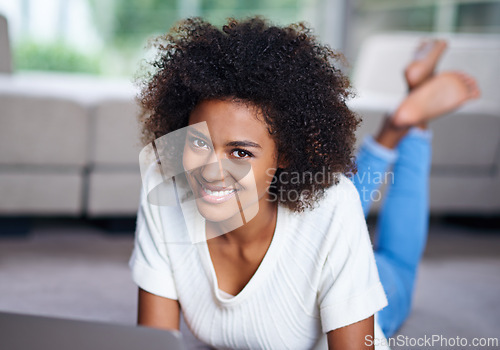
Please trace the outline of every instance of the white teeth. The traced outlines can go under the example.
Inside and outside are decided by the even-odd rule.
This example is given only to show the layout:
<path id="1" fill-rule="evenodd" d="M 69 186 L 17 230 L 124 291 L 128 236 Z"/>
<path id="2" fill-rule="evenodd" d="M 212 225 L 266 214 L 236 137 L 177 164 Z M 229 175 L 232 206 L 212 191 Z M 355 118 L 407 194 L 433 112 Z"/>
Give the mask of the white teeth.
<path id="1" fill-rule="evenodd" d="M 203 186 L 203 190 L 208 194 L 212 196 L 221 197 L 227 196 L 228 195 L 236 191 L 234 189 L 230 190 L 220 191 L 212 191 L 204 187 Z"/>

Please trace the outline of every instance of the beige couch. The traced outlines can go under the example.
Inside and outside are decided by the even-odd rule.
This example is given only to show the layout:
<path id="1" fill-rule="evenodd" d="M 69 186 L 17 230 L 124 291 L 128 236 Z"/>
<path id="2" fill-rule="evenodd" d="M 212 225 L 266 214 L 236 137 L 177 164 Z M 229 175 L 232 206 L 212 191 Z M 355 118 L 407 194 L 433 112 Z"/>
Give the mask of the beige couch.
<path id="1" fill-rule="evenodd" d="M 136 215 L 141 185 L 138 157 L 141 148 L 134 101 L 135 90 L 129 81 L 113 81 L 92 77 L 51 74 L 12 74 L 0 73 L 0 216 L 50 215 L 85 216 L 90 218 L 128 216 Z M 435 134 L 431 191 L 431 205 L 434 213 L 500 213 L 500 176 L 498 172 L 500 151 L 499 138 L 500 133 L 499 70 L 499 41 L 481 38 L 453 38 L 449 52 L 439 68 L 462 68 L 477 76 L 484 91 L 482 100 L 467 107 L 452 116 L 448 116 L 432 124 Z M 360 139 L 366 133 L 375 130 L 385 112 L 395 107 L 404 94 L 404 83 L 400 74 L 416 44 L 417 35 L 407 34 L 378 36 L 368 40 L 364 45 L 357 63 L 354 79 L 359 95 L 350 105 L 363 116 L 365 121 L 359 132 Z M 7 34 L 0 31 L 0 44 Z"/>
<path id="2" fill-rule="evenodd" d="M 33 73 L 16 75 L 0 74 L 0 215 L 61 215 L 78 216 L 83 215 L 132 215 L 137 209 L 140 181 L 138 155 L 140 149 L 134 100 L 135 92 L 131 83 L 124 81 L 108 81 L 91 77 Z"/>

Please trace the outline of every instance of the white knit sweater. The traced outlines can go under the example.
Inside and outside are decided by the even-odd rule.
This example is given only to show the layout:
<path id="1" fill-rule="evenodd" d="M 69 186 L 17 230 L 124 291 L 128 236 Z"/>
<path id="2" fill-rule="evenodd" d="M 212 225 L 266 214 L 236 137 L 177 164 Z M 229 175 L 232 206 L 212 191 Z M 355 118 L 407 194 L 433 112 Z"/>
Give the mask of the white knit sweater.
<path id="1" fill-rule="evenodd" d="M 219 289 L 214 269 L 206 242 L 191 244 L 188 231 L 199 231 L 204 237 L 205 221 L 195 214 L 195 203 L 188 208 L 149 205 L 142 191 L 138 213 L 135 246 L 129 263 L 134 281 L 143 289 L 159 296 L 179 300 L 186 325 L 200 341 L 219 349 L 301 349 L 326 348 L 326 332 L 365 319 L 387 305 L 387 300 L 379 278 L 358 193 L 350 180 L 341 175 L 339 184 L 329 188 L 314 210 L 307 210 L 302 213 L 294 213 L 283 206 L 279 205 L 276 228 L 269 248 L 257 271 L 242 291 L 235 296 L 226 295 Z M 384 337 L 377 325 L 375 337 Z"/>

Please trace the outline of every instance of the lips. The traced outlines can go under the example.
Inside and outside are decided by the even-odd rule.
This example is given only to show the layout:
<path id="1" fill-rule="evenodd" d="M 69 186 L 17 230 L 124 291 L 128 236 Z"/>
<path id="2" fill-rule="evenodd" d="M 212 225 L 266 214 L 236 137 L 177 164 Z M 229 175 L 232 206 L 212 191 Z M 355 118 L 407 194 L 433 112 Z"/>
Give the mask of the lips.
<path id="1" fill-rule="evenodd" d="M 233 197 L 238 190 L 234 188 L 226 187 L 215 186 L 207 184 L 203 184 L 198 181 L 200 192 L 201 197 L 206 201 L 210 203 L 221 203 L 226 201 Z"/>

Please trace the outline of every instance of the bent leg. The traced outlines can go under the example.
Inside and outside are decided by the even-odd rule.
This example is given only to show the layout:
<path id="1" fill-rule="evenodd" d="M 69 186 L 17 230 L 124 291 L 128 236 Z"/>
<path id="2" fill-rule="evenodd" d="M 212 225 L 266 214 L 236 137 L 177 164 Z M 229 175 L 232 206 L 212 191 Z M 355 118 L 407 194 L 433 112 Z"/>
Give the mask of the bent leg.
<path id="1" fill-rule="evenodd" d="M 351 177 L 351 179 L 359 194 L 365 216 L 366 217 L 373 201 L 380 198 L 380 194 L 378 190 L 381 185 L 380 178 L 384 179 L 390 166 L 394 163 L 398 156 L 397 151 L 386 147 L 380 144 L 369 134 L 363 140 L 356 158 L 358 172 Z"/>
<path id="2" fill-rule="evenodd" d="M 394 163 L 398 157 L 398 151 L 396 148 L 407 133 L 410 127 L 398 127 L 393 124 L 392 115 L 387 115 L 376 137 L 366 136 L 363 140 L 356 158 L 358 172 L 350 177 L 359 193 L 365 217 L 368 215 L 372 202 L 381 199 L 381 194 L 379 190 L 382 184 L 386 183 L 392 175 L 388 170 Z"/>
<path id="3" fill-rule="evenodd" d="M 410 310 L 417 270 L 427 240 L 429 207 L 428 189 L 431 160 L 431 151 L 432 131 L 413 127 L 399 144 L 397 148 L 399 156 L 393 168 L 394 176 L 394 182 L 389 186 L 384 203 L 379 216 L 377 234 L 375 238 L 375 256 L 380 278 L 386 292 L 389 302 L 388 306 L 378 313 L 380 325 L 387 336 L 394 334 L 406 318 Z"/>

